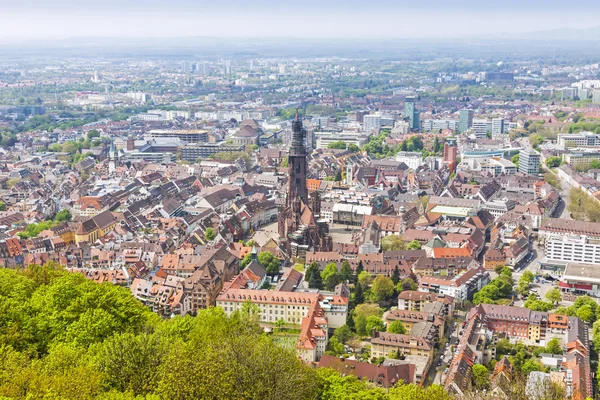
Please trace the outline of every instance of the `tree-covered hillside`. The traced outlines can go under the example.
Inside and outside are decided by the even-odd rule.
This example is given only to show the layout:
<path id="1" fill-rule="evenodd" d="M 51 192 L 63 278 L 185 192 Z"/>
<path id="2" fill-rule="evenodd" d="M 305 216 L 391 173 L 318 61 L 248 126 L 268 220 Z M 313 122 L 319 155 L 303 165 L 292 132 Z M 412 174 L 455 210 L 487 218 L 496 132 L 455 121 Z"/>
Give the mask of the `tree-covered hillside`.
<path id="1" fill-rule="evenodd" d="M 87 280 L 82 276 L 64 271 L 57 265 L 49 263 L 19 271 L 0 268 L 0 398 L 29 399 L 341 399 L 444 399 L 445 395 L 440 387 L 423 389 L 414 385 L 404 385 L 389 391 L 373 388 L 353 377 L 343 377 L 334 371 L 310 368 L 299 361 L 294 353 L 277 345 L 261 331 L 251 308 L 228 318 L 220 308 L 212 308 L 201 312 L 195 317 L 175 318 L 163 321 L 133 298 L 127 289 L 107 283 L 100 285 Z"/>

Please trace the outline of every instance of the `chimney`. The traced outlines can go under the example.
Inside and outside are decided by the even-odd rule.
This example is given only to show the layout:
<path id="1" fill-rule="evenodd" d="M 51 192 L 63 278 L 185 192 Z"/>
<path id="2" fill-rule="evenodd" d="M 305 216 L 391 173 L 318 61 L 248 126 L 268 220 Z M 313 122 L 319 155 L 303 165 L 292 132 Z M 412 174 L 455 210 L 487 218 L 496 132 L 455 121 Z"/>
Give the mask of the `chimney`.
<path id="1" fill-rule="evenodd" d="M 371 337 L 374 338 L 375 338 L 379 337 L 379 333 L 375 327 L 373 327 L 372 330 Z"/>

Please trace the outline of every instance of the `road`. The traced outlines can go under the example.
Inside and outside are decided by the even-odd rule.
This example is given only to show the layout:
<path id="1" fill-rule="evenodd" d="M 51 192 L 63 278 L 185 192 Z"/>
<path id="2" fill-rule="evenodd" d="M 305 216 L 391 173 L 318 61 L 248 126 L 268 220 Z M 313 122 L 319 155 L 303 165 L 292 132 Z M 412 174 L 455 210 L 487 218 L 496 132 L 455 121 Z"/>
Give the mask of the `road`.
<path id="1" fill-rule="evenodd" d="M 435 372 L 435 376 L 433 380 L 433 384 L 443 384 L 445 377 L 444 371 L 447 369 L 452 359 L 453 355 L 451 351 L 452 346 L 454 346 L 454 351 L 458 342 L 458 333 L 463 322 L 463 320 L 458 320 L 455 330 L 454 326 L 449 326 L 449 330 L 446 335 L 450 334 L 449 338 L 448 345 L 438 351 L 432 362 L 432 364 L 428 376 Z"/>

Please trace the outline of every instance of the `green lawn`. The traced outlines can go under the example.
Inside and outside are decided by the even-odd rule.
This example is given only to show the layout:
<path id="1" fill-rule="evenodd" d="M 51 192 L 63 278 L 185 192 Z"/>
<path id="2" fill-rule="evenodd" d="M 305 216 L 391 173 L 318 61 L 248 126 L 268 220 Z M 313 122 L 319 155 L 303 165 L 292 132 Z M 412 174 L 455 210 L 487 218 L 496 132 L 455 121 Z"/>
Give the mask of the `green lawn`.
<path id="1" fill-rule="evenodd" d="M 284 348 L 291 350 L 295 350 L 298 340 L 299 336 L 300 335 L 296 334 L 273 333 L 272 336 L 273 341 Z"/>
<path id="2" fill-rule="evenodd" d="M 301 264 L 297 263 L 298 264 L 295 264 L 293 268 L 294 268 L 294 270 L 304 273 L 305 268 L 304 265 L 305 264 Z"/>

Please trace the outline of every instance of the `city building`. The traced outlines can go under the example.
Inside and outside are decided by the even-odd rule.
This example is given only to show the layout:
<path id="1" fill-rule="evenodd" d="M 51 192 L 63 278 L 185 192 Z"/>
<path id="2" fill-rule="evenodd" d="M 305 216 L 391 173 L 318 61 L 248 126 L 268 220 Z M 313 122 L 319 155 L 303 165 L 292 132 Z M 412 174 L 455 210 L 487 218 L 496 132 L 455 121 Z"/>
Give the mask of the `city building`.
<path id="1" fill-rule="evenodd" d="M 199 159 L 209 158 L 212 155 L 218 153 L 235 153 L 244 151 L 244 146 L 241 145 L 229 144 L 224 141 L 219 142 L 209 142 L 205 143 L 189 144 L 180 148 L 181 155 L 181 159 L 192 163 Z"/>
<path id="2" fill-rule="evenodd" d="M 563 154 L 563 158 L 564 162 L 574 167 L 589 168 L 591 161 L 600 159 L 600 149 L 570 149 L 567 153 Z"/>
<path id="3" fill-rule="evenodd" d="M 151 130 L 144 135 L 149 139 L 158 139 L 175 138 L 179 140 L 184 143 L 189 143 L 208 142 L 208 130 Z"/>
<path id="4" fill-rule="evenodd" d="M 562 292 L 569 293 L 576 295 L 586 295 L 596 297 L 600 297 L 600 269 L 598 268 L 598 264 L 589 264 L 577 262 L 568 262 L 558 284 Z"/>
<path id="5" fill-rule="evenodd" d="M 330 143 L 344 142 L 347 146 L 351 144 L 361 147 L 368 142 L 369 135 L 364 132 L 342 132 L 327 131 L 323 132 L 314 132 L 314 136 L 316 140 L 316 149 L 327 149 Z"/>
<path id="6" fill-rule="evenodd" d="M 500 118 L 496 118 L 492 119 L 492 127 L 491 131 L 492 135 L 504 134 L 505 132 L 505 123 L 504 119 Z"/>
<path id="7" fill-rule="evenodd" d="M 468 109 L 463 109 L 459 111 L 459 132 L 465 132 L 471 128 L 473 126 L 474 110 Z"/>
<path id="8" fill-rule="evenodd" d="M 476 137 L 481 138 L 486 136 L 487 134 L 492 132 L 492 122 L 487 120 L 477 119 L 472 121 L 472 125 L 471 128 L 474 133 Z"/>
<path id="9" fill-rule="evenodd" d="M 567 148 L 590 147 L 600 147 L 600 135 L 596 134 L 592 132 L 579 132 L 581 133 L 563 134 L 557 134 L 557 145 L 563 149 Z"/>
<path id="10" fill-rule="evenodd" d="M 408 96 L 405 98 L 404 109 L 404 118 L 408 120 L 411 130 L 416 131 L 420 129 L 420 119 L 419 112 L 416 106 L 416 98 L 413 96 Z"/>
<path id="11" fill-rule="evenodd" d="M 396 154 L 396 160 L 405 163 L 410 169 L 417 170 L 420 166 L 424 164 L 423 157 L 422 153 L 418 152 L 407 152 L 401 151 Z"/>
<path id="12" fill-rule="evenodd" d="M 539 175 L 540 159 L 540 154 L 536 150 L 532 149 L 527 149 L 525 150 L 521 150 L 519 154 L 519 166 L 518 170 L 523 173 L 533 175 Z"/>
<path id="13" fill-rule="evenodd" d="M 257 306 L 260 311 L 260 321 L 272 324 L 280 320 L 287 324 L 300 325 L 300 333 L 296 348 L 300 358 L 307 363 L 318 361 L 324 353 L 329 339 L 329 329 L 333 330 L 345 324 L 348 313 L 348 298 L 339 296 L 325 296 L 319 293 L 301 292 L 267 291 L 261 290 L 225 288 L 216 299 L 216 305 L 224 310 L 226 314 L 230 315 L 243 307 L 248 302 Z"/>
<path id="14" fill-rule="evenodd" d="M 382 125 L 381 116 L 382 115 L 375 114 L 372 114 L 368 115 L 364 115 L 363 120 L 363 128 L 364 130 L 369 132 L 373 131 L 378 132 Z"/>
<path id="15" fill-rule="evenodd" d="M 472 296 L 490 281 L 490 277 L 489 272 L 482 268 L 477 268 L 468 270 L 454 277 L 449 279 L 439 276 L 422 276 L 419 282 L 419 290 L 425 292 L 429 292 L 453 297 L 458 302 L 472 299 Z"/>

